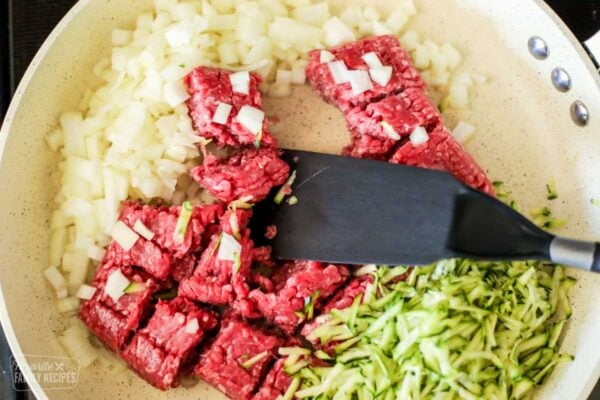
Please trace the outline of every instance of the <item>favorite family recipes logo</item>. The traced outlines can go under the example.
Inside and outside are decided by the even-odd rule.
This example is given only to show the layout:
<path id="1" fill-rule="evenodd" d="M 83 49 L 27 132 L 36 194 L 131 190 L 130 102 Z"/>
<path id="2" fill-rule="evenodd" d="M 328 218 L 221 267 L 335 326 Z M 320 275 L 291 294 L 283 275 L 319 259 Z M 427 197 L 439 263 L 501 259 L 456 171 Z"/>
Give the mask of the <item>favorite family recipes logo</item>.
<path id="1" fill-rule="evenodd" d="M 54 357 L 30 355 L 25 355 L 29 365 L 29 371 L 24 371 L 19 368 L 15 359 L 11 356 L 11 370 L 13 379 L 13 383 L 15 390 L 24 390 L 28 387 L 25 384 L 35 379 L 44 390 L 63 389 L 69 389 L 75 387 L 78 381 L 80 368 L 78 359 L 66 357 Z"/>

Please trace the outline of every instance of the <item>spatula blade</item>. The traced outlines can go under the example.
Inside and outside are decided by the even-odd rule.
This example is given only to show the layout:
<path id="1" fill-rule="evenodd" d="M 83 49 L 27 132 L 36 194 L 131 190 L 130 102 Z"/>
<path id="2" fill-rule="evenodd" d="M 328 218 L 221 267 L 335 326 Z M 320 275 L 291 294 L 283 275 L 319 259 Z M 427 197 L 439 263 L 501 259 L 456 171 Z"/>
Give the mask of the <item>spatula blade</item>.
<path id="1" fill-rule="evenodd" d="M 256 219 L 277 226 L 277 235 L 271 242 L 275 256 L 282 259 L 306 259 L 336 263 L 359 264 L 371 263 L 392 265 L 401 264 L 421 265 L 454 255 L 446 247 L 452 224 L 456 195 L 467 189 L 447 173 L 430 171 L 376 161 L 366 160 L 308 152 L 285 150 L 284 157 L 296 171 L 297 177 L 293 186 L 293 193 L 299 202 L 292 206 L 284 202 L 279 207 L 272 202 L 264 202 L 256 211 Z"/>

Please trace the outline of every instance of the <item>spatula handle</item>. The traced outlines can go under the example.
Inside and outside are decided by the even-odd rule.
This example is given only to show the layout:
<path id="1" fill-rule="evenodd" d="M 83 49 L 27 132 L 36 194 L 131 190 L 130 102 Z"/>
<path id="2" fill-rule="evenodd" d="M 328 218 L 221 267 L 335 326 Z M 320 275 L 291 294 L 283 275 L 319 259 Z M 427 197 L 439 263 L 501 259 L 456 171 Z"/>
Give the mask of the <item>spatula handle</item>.
<path id="1" fill-rule="evenodd" d="M 565 238 L 559 237 L 554 237 L 550 244 L 549 253 L 551 261 L 557 263 L 566 265 L 590 271 L 600 272 L 600 243 L 589 242 Z"/>

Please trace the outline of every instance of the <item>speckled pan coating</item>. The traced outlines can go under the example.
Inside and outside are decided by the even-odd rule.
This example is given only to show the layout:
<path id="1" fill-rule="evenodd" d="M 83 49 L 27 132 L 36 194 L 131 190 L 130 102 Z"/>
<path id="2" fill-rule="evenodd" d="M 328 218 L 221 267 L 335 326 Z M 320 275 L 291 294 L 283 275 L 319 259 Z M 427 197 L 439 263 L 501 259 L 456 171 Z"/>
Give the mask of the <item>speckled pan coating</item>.
<path id="1" fill-rule="evenodd" d="M 591 205 L 590 197 L 600 198 L 600 85 L 596 72 L 571 34 L 565 34 L 563 25 L 537 0 L 415 0 L 421 12 L 411 24 L 426 36 L 440 42 L 446 40 L 456 44 L 465 57 L 465 69 L 489 75 L 490 83 L 477 91 L 472 108 L 448 116 L 447 121 L 451 128 L 459 118 L 478 126 L 477 134 L 467 147 L 492 178 L 505 181 L 525 211 L 544 204 L 544 184 L 555 178 L 560 196 L 552 205 L 555 214 L 570 220 L 563 234 L 588 239 L 600 239 L 600 209 Z M 60 24 L 43 47 L 23 79 L 1 132 L 0 201 L 0 279 L 4 300 L 0 301 L 0 318 L 21 366 L 28 369 L 25 355 L 65 356 L 54 335 L 64 329 L 65 322 L 58 316 L 52 295 L 40 271 L 46 267 L 51 205 L 56 188 L 49 185 L 49 175 L 56 165 L 56 158 L 46 147 L 42 137 L 57 124 L 59 112 L 76 107 L 86 87 L 97 83 L 90 71 L 102 55 L 108 54 L 111 29 L 131 26 L 137 14 L 151 7 L 151 0 L 83 0 Z M 580 279 L 573 291 L 574 313 L 567 330 L 563 350 L 575 353 L 575 362 L 558 370 L 538 393 L 539 400 L 585 399 L 600 374 L 600 352 L 597 345 L 597 334 L 600 330 L 600 276 L 571 272 Z M 348 139 L 343 117 L 334 107 L 323 103 L 307 86 L 296 90 L 290 99 L 265 99 L 265 112 L 286 117 L 277 129 L 280 146 L 338 153 Z M 129 373 L 113 375 L 97 365 L 81 372 L 78 384 L 74 389 L 43 392 L 36 382 L 31 382 L 37 398 L 114 400 L 131 398 L 164 399 L 166 395 Z M 169 399 L 188 399 L 219 400 L 225 398 L 205 385 L 200 384 L 191 389 L 179 388 L 169 392 Z M 585 101 L 591 111 L 591 122 L 587 128 L 576 128 L 569 117 L 569 106 L 576 98 Z M 557 93 L 550 83 L 550 72 L 557 64 L 567 69 L 573 78 L 573 89 L 567 94 Z M 551 56 L 545 61 L 536 60 L 527 52 L 527 39 L 534 34 L 543 36 L 551 47 Z M 394 1 L 368 0 L 389 10 Z M 351 1 L 334 0 L 338 7 Z"/>

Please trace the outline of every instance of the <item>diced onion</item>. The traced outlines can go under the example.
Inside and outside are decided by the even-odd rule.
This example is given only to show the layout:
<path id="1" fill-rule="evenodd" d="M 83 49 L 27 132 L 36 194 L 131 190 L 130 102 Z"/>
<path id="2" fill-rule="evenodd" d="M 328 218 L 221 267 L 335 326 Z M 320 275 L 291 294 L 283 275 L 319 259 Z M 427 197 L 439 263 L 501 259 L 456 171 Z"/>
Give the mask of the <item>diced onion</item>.
<path id="1" fill-rule="evenodd" d="M 199 328 L 198 318 L 195 318 L 191 320 L 186 324 L 184 330 L 185 328 L 186 333 L 194 334 L 194 333 L 198 332 Z"/>
<path id="2" fill-rule="evenodd" d="M 100 247 L 95 245 L 92 245 L 88 247 L 87 252 L 87 256 L 93 260 L 100 262 L 102 261 L 107 251 Z"/>
<path id="3" fill-rule="evenodd" d="M 385 24 L 393 33 L 398 34 L 404 26 L 405 26 L 409 19 L 408 15 L 401 9 L 397 9 L 391 13 L 385 22 Z"/>
<path id="4" fill-rule="evenodd" d="M 125 290 L 129 285 L 131 283 L 129 279 L 122 274 L 121 270 L 118 268 L 108 276 L 104 290 L 107 295 L 115 302 L 118 302 L 125 292 Z"/>
<path id="5" fill-rule="evenodd" d="M 131 31 L 119 29 L 114 29 L 112 32 L 112 44 L 116 46 L 123 46 L 129 43 L 131 39 L 132 34 Z"/>
<path id="6" fill-rule="evenodd" d="M 304 68 L 293 68 L 292 70 L 291 83 L 295 85 L 304 85 L 306 81 L 306 73 Z"/>
<path id="7" fill-rule="evenodd" d="M 383 87 L 387 86 L 392 77 L 393 67 L 389 66 L 383 66 L 378 68 L 373 68 L 369 70 L 369 74 L 372 80 L 376 83 Z"/>
<path id="8" fill-rule="evenodd" d="M 224 125 L 227 124 L 228 120 L 230 114 L 232 109 L 232 105 L 224 103 L 219 103 L 216 109 L 212 119 L 213 122 Z"/>
<path id="9" fill-rule="evenodd" d="M 429 140 L 429 136 L 425 128 L 419 126 L 419 127 L 415 128 L 411 134 L 410 133 L 410 138 L 411 144 L 415 147 L 416 147 L 425 143 Z"/>
<path id="10" fill-rule="evenodd" d="M 257 108 L 247 105 L 243 105 L 236 117 L 239 123 L 251 132 L 256 135 L 258 135 L 262 128 L 265 115 L 263 111 Z"/>
<path id="11" fill-rule="evenodd" d="M 90 365 L 97 357 L 97 353 L 94 347 L 90 343 L 87 336 L 87 331 L 83 328 L 77 325 L 73 325 L 64 332 L 58 339 L 60 343 L 65 349 L 70 356 L 76 358 L 79 362 L 80 367 L 84 368 Z"/>
<path id="12" fill-rule="evenodd" d="M 350 82 L 352 89 L 353 95 L 359 95 L 373 88 L 370 77 L 368 72 L 364 70 L 355 70 L 353 71 L 349 71 L 350 78 Z"/>
<path id="13" fill-rule="evenodd" d="M 270 97 L 279 98 L 289 97 L 291 95 L 292 91 L 292 90 L 291 86 L 287 85 L 280 85 L 274 84 L 270 86 L 268 90 L 268 94 Z"/>
<path id="14" fill-rule="evenodd" d="M 396 132 L 392 125 L 390 124 L 386 121 L 383 121 L 379 124 L 381 124 L 384 131 L 388 137 L 394 140 L 399 140 L 401 139 L 400 135 Z"/>
<path id="15" fill-rule="evenodd" d="M 57 299 L 63 299 L 68 297 L 68 289 L 66 288 L 62 288 L 64 289 L 57 290 L 56 293 Z"/>
<path id="16" fill-rule="evenodd" d="M 64 277 L 56 267 L 52 266 L 44 270 L 44 275 L 53 288 L 57 291 L 67 288 L 67 283 Z"/>
<path id="17" fill-rule="evenodd" d="M 320 63 L 329 63 L 335 60 L 335 55 L 330 52 L 326 50 L 321 50 L 320 53 Z"/>
<path id="18" fill-rule="evenodd" d="M 164 87 L 163 93 L 165 101 L 172 107 L 174 107 L 182 103 L 187 100 L 190 96 L 186 88 L 182 82 L 177 81 L 166 83 Z"/>
<path id="19" fill-rule="evenodd" d="M 352 30 L 347 27 L 340 19 L 336 17 L 332 17 L 322 26 L 325 31 L 325 44 L 330 47 L 349 42 L 356 40 L 356 38 Z"/>
<path id="20" fill-rule="evenodd" d="M 137 220 L 135 223 L 133 228 L 135 232 L 136 232 L 147 240 L 152 240 L 155 235 L 155 233 L 150 230 L 141 220 Z"/>
<path id="21" fill-rule="evenodd" d="M 247 95 L 249 94 L 250 80 L 250 75 L 248 71 L 238 71 L 230 75 L 230 80 L 232 87 L 233 91 L 238 93 Z"/>
<path id="22" fill-rule="evenodd" d="M 340 61 L 332 61 L 327 64 L 332 76 L 335 83 L 340 84 L 345 83 L 350 81 L 350 72 L 345 65 L 344 61 L 338 60 Z"/>
<path id="23" fill-rule="evenodd" d="M 277 69 L 275 84 L 277 85 L 288 86 L 291 84 L 292 76 L 292 72 L 288 70 Z"/>
<path id="24" fill-rule="evenodd" d="M 139 238 L 139 235 L 131 229 L 125 224 L 121 221 L 118 221 L 115 225 L 112 231 L 111 236 L 124 250 L 129 251 L 135 244 Z"/>
<path id="25" fill-rule="evenodd" d="M 223 232 L 221 238 L 217 255 L 217 259 L 225 261 L 235 261 L 236 259 L 235 254 L 240 254 L 242 249 L 241 245 L 233 236 Z"/>
<path id="26" fill-rule="evenodd" d="M 79 307 L 80 300 L 76 297 L 67 297 L 57 301 L 57 305 L 59 313 L 66 313 L 77 310 Z"/>
<path id="27" fill-rule="evenodd" d="M 84 284 L 79 287 L 79 288 L 76 293 L 76 297 L 81 298 L 79 299 L 89 300 L 93 297 L 97 289 L 97 288 L 94 287 L 89 285 Z"/>
<path id="28" fill-rule="evenodd" d="M 462 121 L 459 122 L 454 129 L 452 133 L 455 139 L 461 143 L 465 143 L 469 141 L 473 136 L 475 132 L 475 127 L 472 125 Z"/>
<path id="29" fill-rule="evenodd" d="M 363 55 L 362 58 L 369 68 L 370 69 L 375 69 L 383 67 L 383 65 L 375 52 L 370 52 Z"/>

